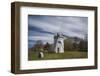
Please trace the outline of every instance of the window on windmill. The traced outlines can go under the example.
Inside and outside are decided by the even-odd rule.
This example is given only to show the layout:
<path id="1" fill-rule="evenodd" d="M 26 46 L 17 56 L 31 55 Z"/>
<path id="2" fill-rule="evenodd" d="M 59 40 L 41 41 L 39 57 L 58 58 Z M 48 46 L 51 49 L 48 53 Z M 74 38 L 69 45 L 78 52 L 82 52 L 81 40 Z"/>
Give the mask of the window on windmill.
<path id="1" fill-rule="evenodd" d="M 61 41 L 59 41 L 57 42 L 61 44 Z"/>

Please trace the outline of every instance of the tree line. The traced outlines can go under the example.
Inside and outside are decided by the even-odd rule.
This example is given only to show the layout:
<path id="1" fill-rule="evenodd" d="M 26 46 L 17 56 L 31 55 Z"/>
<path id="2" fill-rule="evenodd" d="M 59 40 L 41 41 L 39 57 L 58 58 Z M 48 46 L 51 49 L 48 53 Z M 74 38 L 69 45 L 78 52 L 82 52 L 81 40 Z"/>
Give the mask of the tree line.
<path id="1" fill-rule="evenodd" d="M 88 43 L 87 38 L 85 39 L 80 39 L 76 37 L 75 37 L 72 39 L 68 38 L 70 39 L 65 39 L 64 42 L 64 51 L 88 51 Z M 41 51 L 45 52 L 49 52 L 51 47 L 53 44 L 48 43 L 48 42 L 44 44 L 43 43 L 41 40 L 38 40 L 35 45 L 31 48 L 31 51 L 37 52 Z"/>

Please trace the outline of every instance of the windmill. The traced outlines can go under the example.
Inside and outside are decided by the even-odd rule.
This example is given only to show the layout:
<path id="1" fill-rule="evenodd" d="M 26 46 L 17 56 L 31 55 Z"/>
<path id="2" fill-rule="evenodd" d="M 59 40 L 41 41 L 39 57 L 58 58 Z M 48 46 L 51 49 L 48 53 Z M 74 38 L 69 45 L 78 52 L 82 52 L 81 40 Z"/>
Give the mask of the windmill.
<path id="1" fill-rule="evenodd" d="M 55 53 L 64 53 L 64 39 L 65 35 L 63 35 L 61 29 L 62 29 L 60 24 L 60 27 L 59 32 L 57 32 L 54 36 L 54 45 L 53 49 Z M 61 23 L 62 25 L 62 22 Z"/>
<path id="2" fill-rule="evenodd" d="M 62 34 L 58 33 L 54 36 L 54 52 L 57 53 L 64 53 L 64 36 L 63 38 Z"/>

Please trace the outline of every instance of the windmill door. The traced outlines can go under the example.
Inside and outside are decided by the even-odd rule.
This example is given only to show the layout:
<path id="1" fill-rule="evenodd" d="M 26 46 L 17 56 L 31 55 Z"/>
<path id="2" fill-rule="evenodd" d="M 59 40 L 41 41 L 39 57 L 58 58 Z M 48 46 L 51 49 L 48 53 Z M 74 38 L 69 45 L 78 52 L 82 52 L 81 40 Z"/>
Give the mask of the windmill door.
<path id="1" fill-rule="evenodd" d="M 59 48 L 58 46 L 57 51 L 59 54 Z"/>

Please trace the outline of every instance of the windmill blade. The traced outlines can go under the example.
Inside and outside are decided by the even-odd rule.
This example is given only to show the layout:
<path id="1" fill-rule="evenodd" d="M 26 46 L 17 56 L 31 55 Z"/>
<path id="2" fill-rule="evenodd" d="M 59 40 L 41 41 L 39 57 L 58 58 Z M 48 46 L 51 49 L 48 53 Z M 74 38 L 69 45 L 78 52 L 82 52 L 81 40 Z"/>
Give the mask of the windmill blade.
<path id="1" fill-rule="evenodd" d="M 67 38 L 72 38 L 66 35 L 63 34 L 61 35 Z"/>
<path id="2" fill-rule="evenodd" d="M 63 34 L 61 35 L 67 38 L 79 40 L 81 38 L 75 37 L 71 37 Z"/>
<path id="3" fill-rule="evenodd" d="M 63 36 L 65 37 L 72 40 L 74 42 L 79 42 L 84 39 L 77 37 L 72 37 L 64 35 Z"/>

